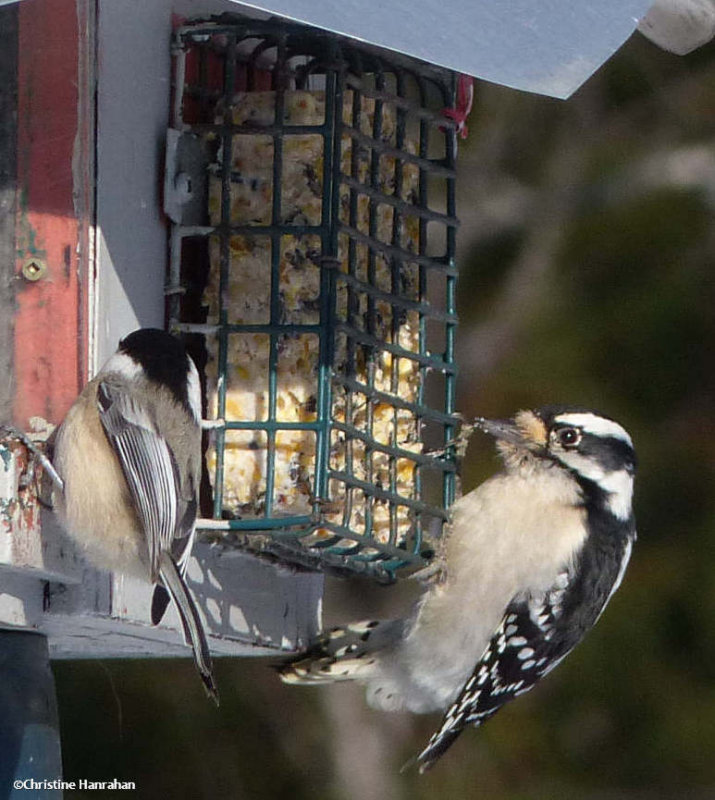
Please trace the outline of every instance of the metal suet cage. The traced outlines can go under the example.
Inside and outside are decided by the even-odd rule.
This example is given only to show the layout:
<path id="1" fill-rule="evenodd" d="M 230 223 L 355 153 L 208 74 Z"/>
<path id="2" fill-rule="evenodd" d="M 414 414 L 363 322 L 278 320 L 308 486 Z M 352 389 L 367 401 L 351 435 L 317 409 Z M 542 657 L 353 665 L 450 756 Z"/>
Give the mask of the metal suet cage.
<path id="1" fill-rule="evenodd" d="M 206 376 L 209 440 L 206 456 L 212 509 L 198 524 L 203 533 L 227 544 L 235 542 L 310 566 L 342 568 L 390 579 L 398 568 L 424 564 L 454 499 L 456 468 L 449 444 L 454 437 L 455 336 L 455 126 L 441 111 L 454 107 L 456 82 L 454 73 L 303 26 L 226 17 L 178 27 L 173 46 L 175 86 L 164 205 L 173 221 L 168 296 L 170 329 L 192 335 Z"/>

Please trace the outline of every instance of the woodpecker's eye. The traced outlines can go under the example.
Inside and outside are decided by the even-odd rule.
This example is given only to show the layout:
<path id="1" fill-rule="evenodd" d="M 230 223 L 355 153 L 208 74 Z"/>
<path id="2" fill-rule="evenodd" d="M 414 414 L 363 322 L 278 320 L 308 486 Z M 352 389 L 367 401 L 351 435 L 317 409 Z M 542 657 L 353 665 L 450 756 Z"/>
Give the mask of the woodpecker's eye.
<path id="1" fill-rule="evenodd" d="M 560 445 L 566 448 L 572 448 L 579 444 L 581 437 L 581 433 L 577 428 L 569 427 L 559 429 L 556 433 L 556 437 Z"/>

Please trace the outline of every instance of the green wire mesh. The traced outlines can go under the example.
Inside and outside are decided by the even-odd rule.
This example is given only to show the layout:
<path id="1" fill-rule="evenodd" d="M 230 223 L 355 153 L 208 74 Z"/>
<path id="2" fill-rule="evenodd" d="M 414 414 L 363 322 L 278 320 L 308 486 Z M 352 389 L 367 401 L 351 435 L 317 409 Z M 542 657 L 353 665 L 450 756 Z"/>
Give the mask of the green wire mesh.
<path id="1" fill-rule="evenodd" d="M 170 329 L 185 333 L 208 377 L 210 507 L 198 529 L 227 544 L 236 542 L 307 566 L 365 572 L 389 580 L 399 568 L 425 564 L 454 499 L 456 474 L 453 455 L 455 374 L 455 130 L 440 111 L 455 104 L 455 76 L 446 70 L 390 54 L 305 26 L 224 17 L 181 27 L 175 33 L 173 128 L 181 133 L 192 197 L 172 231 L 168 296 Z M 267 372 L 250 413 L 241 381 L 256 386 L 258 365 Z M 303 364 L 304 374 L 286 384 L 285 354 Z M 260 467 L 261 474 L 237 476 L 236 460 Z M 316 202 L 293 208 L 294 196 L 313 197 Z M 249 295 L 262 298 L 244 311 Z M 295 485 L 295 497 L 285 488 L 286 481 Z"/>

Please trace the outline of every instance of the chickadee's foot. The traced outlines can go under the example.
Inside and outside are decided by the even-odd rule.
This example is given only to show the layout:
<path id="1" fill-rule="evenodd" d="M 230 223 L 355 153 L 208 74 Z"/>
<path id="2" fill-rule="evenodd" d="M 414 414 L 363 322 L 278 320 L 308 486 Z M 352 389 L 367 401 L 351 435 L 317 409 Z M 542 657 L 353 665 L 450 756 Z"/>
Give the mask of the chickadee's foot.
<path id="1" fill-rule="evenodd" d="M 52 482 L 53 486 L 61 492 L 64 491 L 64 483 L 51 461 L 44 451 L 32 440 L 28 434 L 11 425 L 3 423 L 0 427 L 0 441 L 4 440 L 15 439 L 19 441 L 33 454 L 44 470 Z M 47 505 L 42 500 L 42 505 Z M 42 442 L 46 437 L 42 436 Z"/>

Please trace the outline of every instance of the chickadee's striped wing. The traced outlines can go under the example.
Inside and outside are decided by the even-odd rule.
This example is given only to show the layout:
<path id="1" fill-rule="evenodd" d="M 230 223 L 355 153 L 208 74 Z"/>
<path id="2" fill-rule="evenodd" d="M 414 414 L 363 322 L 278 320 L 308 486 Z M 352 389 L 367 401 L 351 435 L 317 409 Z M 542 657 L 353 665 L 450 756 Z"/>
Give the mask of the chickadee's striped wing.
<path id="1" fill-rule="evenodd" d="M 172 553 L 182 578 L 186 575 L 189 560 L 192 550 L 195 537 L 195 526 L 198 508 L 198 493 L 192 484 L 191 491 L 191 499 L 185 502 L 185 510 L 176 530 L 172 549 Z M 156 584 L 152 601 L 151 614 L 152 624 L 158 625 L 161 621 L 171 598 L 162 584 Z"/>
<path id="2" fill-rule="evenodd" d="M 100 419 L 106 434 L 118 457 L 147 539 L 152 581 L 158 584 L 152 604 L 152 619 L 157 622 L 165 611 L 169 597 L 175 602 L 186 642 L 192 647 L 196 665 L 208 694 L 218 705 L 218 696 L 213 678 L 210 652 L 199 614 L 183 577 L 192 537 L 189 536 L 178 566 L 173 551 L 174 540 L 187 525 L 192 533 L 196 513 L 195 500 L 187 502 L 181 499 L 180 480 L 176 460 L 168 444 L 158 431 L 150 411 L 118 386 L 102 380 L 97 393 Z"/>
<path id="3" fill-rule="evenodd" d="M 158 432 L 151 412 L 119 387 L 102 380 L 98 389 L 99 416 L 108 439 L 117 455 L 146 535 L 152 580 L 156 582 L 159 577 L 160 555 L 163 550 L 169 553 L 180 522 L 180 491 L 178 470 L 174 456 L 166 441 Z"/>
<path id="4" fill-rule="evenodd" d="M 195 537 L 195 523 L 197 512 L 197 502 L 194 498 L 188 505 L 185 516 L 186 526 L 179 525 L 182 530 L 188 529 L 182 539 L 175 539 L 173 554 L 180 576 L 185 577 Z M 156 584 L 152 598 L 151 613 L 151 620 L 153 625 L 158 625 L 161 621 L 167 608 L 171 598 L 166 588 L 161 584 Z"/>

